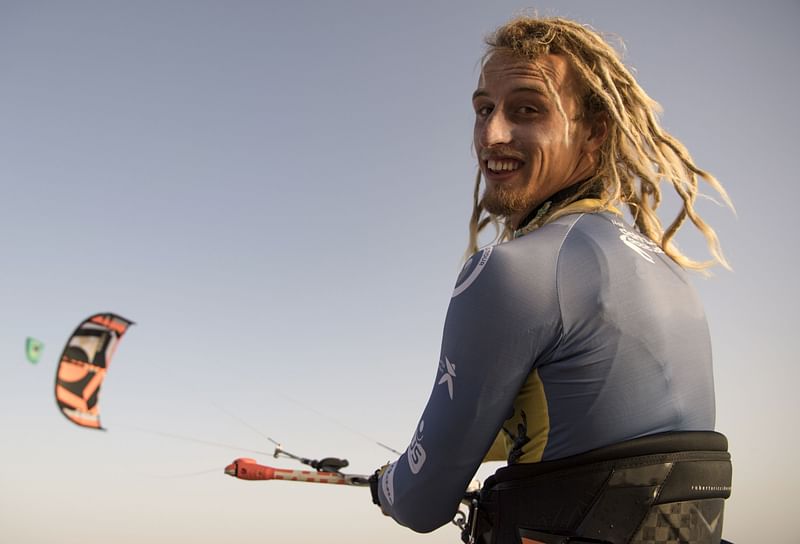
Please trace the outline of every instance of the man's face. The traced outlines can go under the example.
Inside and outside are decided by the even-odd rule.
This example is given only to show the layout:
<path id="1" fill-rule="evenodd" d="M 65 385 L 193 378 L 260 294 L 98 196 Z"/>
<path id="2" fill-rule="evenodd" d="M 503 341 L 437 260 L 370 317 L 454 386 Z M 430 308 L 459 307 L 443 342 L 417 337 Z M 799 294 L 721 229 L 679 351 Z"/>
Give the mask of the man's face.
<path id="1" fill-rule="evenodd" d="M 508 217 L 515 227 L 530 211 L 556 192 L 593 174 L 592 153 L 598 146 L 587 123 L 576 120 L 579 113 L 578 85 L 569 63 L 563 56 L 550 54 L 542 56 L 534 63 L 504 54 L 494 54 L 485 65 L 472 100 L 476 114 L 474 129 L 474 144 L 486 185 L 483 202 L 486 209 L 492 213 Z M 565 113 L 560 112 L 557 103 L 551 99 L 542 72 L 546 73 Z"/>

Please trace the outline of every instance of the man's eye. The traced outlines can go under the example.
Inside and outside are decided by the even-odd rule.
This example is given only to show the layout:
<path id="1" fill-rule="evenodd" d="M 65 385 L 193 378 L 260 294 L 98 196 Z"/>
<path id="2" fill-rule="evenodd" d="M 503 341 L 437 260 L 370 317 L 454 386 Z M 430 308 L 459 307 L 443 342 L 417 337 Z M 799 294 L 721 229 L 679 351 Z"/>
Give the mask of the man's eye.
<path id="1" fill-rule="evenodd" d="M 527 115 L 539 113 L 539 109 L 533 106 L 520 106 L 517 111 L 521 114 Z"/>
<path id="2" fill-rule="evenodd" d="M 481 117 L 485 117 L 492 113 L 492 107 L 488 106 L 478 106 L 480 107 L 476 107 L 475 111 L 477 116 Z"/>

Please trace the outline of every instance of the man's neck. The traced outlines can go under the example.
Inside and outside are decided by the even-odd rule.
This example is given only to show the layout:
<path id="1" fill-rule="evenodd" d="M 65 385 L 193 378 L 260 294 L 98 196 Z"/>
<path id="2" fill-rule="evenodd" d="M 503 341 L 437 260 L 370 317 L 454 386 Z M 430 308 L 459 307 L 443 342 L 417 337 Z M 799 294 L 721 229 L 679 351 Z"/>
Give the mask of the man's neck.
<path id="1" fill-rule="evenodd" d="M 548 212 L 550 208 L 556 206 L 572 197 L 582 189 L 589 180 L 584 179 L 566 187 L 554 193 L 548 197 L 542 202 L 532 207 L 522 219 L 515 225 L 515 231 L 520 230 L 535 221 Z M 599 190 L 587 190 L 586 197 L 599 197 Z"/>

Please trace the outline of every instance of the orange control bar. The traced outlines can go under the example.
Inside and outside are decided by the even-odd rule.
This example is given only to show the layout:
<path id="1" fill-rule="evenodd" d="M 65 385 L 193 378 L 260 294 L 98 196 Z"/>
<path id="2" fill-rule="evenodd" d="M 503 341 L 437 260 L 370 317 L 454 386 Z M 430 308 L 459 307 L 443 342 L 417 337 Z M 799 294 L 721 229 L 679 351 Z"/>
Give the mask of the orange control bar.
<path id="1" fill-rule="evenodd" d="M 225 473 L 236 478 L 247 480 L 281 480 L 346 485 L 369 486 L 369 476 L 320 471 L 297 470 L 276 468 L 258 464 L 254 459 L 246 458 L 238 458 L 225 468 Z"/>

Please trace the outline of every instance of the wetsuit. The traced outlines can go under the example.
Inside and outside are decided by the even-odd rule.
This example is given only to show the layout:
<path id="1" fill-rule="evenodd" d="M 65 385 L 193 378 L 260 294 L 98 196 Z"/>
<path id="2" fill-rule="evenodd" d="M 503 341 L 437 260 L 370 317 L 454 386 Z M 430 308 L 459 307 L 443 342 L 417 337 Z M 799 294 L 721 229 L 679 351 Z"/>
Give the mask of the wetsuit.
<path id="1" fill-rule="evenodd" d="M 454 289 L 445 324 L 439 364 L 432 392 L 407 450 L 384 471 L 377 484 L 381 509 L 401 524 L 421 533 L 433 530 L 452 520 L 467 485 L 488 453 L 500 451 L 510 464 L 551 461 L 653 433 L 687 430 L 713 430 L 715 416 L 710 341 L 703 309 L 681 268 L 652 243 L 610 212 L 566 215 L 520 238 L 479 251 L 465 264 Z"/>

